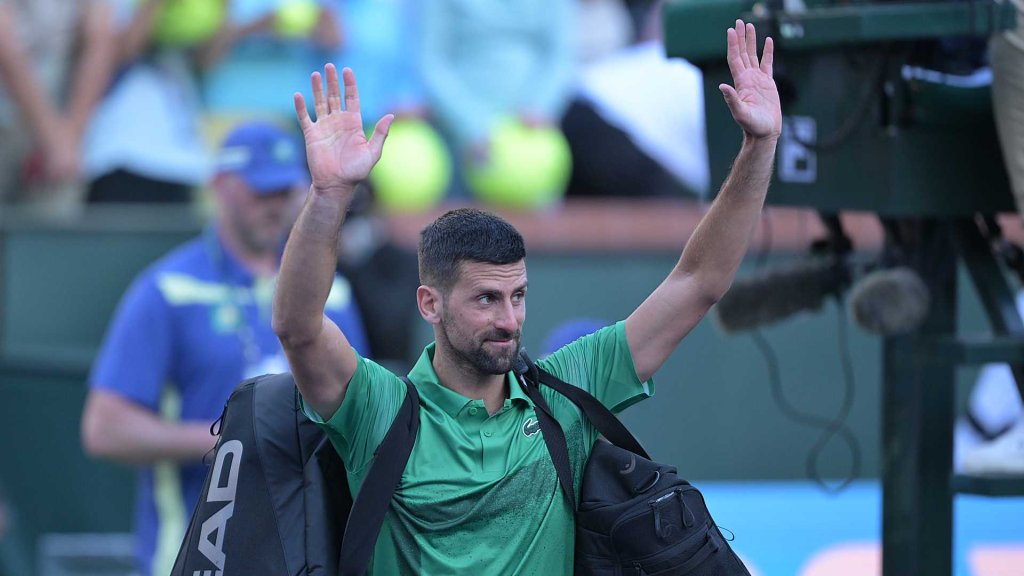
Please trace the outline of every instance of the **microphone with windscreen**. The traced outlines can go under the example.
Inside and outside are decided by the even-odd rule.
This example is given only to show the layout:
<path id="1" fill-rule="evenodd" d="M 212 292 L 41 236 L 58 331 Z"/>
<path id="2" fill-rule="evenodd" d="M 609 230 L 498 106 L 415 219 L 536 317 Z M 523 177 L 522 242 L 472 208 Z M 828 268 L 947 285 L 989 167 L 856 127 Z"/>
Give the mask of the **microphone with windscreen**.
<path id="1" fill-rule="evenodd" d="M 731 288 L 715 306 L 714 315 L 720 328 L 728 334 L 763 327 L 786 319 L 801 312 L 820 310 L 825 299 L 839 294 L 850 282 L 850 272 L 844 261 L 836 256 L 806 259 L 772 268 L 755 274 L 749 277 L 735 280 Z"/>
<path id="2" fill-rule="evenodd" d="M 917 272 L 907 267 L 896 267 L 888 269 L 876 270 L 864 276 L 852 287 L 847 303 L 848 312 L 856 324 L 866 331 L 883 336 L 891 336 L 910 333 L 918 329 L 926 319 L 930 308 L 930 290 Z"/>

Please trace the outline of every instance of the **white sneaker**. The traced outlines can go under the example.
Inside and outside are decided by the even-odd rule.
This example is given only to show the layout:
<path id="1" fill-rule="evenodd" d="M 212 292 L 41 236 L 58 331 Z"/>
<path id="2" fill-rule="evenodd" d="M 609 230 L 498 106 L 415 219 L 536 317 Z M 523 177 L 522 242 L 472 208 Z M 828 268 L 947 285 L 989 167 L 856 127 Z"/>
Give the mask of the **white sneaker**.
<path id="1" fill-rule="evenodd" d="M 1024 475 L 1024 420 L 1021 420 L 1011 429 L 992 441 L 979 446 L 965 454 L 963 460 L 963 472 L 972 475 Z"/>
<path id="2" fill-rule="evenodd" d="M 986 443 L 986 438 L 972 426 L 965 417 L 959 417 L 955 422 L 953 436 L 953 471 L 958 474 L 963 473 L 963 462 L 965 455 L 970 453 Z"/>

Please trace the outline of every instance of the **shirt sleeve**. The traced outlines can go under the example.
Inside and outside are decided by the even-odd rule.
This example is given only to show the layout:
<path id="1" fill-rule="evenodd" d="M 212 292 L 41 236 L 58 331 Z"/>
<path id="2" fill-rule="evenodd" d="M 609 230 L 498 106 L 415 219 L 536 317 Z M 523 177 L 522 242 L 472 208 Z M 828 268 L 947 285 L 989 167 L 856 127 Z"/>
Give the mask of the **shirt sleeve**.
<path id="1" fill-rule="evenodd" d="M 101 389 L 116 393 L 154 411 L 158 409 L 161 392 L 170 378 L 170 368 L 174 351 L 173 336 L 173 324 L 169 306 L 156 285 L 153 276 L 148 274 L 138 278 L 128 289 L 119 304 L 92 368 L 89 385 L 94 389 Z"/>
<path id="2" fill-rule="evenodd" d="M 540 367 L 568 383 L 578 386 L 594 396 L 613 412 L 617 413 L 654 394 L 654 380 L 641 381 L 637 377 L 625 332 L 625 321 L 620 321 L 614 325 L 604 328 L 564 346 L 537 363 Z"/>
<path id="3" fill-rule="evenodd" d="M 347 388 L 343 402 L 337 411 L 326 421 L 311 408 L 303 402 L 302 407 L 305 414 L 323 429 L 343 461 L 350 474 L 358 474 L 370 463 L 377 448 L 389 430 L 407 394 L 406 386 L 400 378 L 378 364 L 357 354 L 357 368 Z"/>

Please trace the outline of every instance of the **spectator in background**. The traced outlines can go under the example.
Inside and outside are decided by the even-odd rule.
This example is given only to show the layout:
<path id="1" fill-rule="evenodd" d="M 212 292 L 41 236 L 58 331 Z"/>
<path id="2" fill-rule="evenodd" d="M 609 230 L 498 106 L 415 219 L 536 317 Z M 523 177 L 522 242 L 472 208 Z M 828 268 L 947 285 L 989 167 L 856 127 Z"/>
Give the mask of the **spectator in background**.
<path id="1" fill-rule="evenodd" d="M 426 115 L 424 90 L 417 62 L 417 49 L 421 32 L 416 16 L 416 6 L 414 0 L 325 0 L 339 15 L 337 20 L 344 43 L 326 60 L 359 71 L 361 97 L 365 103 L 362 110 L 364 117 L 377 118 L 391 112 L 398 117 L 422 117 Z M 314 69 L 322 67 L 322 61 L 312 63 Z"/>
<path id="2" fill-rule="evenodd" d="M 218 63 L 236 44 L 270 29 L 274 23 L 273 14 L 265 11 L 263 17 L 242 21 L 233 15 L 246 9 L 256 0 L 117 0 L 122 69 L 117 82 L 104 100 L 88 133 L 85 166 L 90 180 L 88 199 L 90 203 L 191 202 L 195 189 L 207 181 L 209 154 L 203 131 L 204 107 L 198 78 Z"/>
<path id="3" fill-rule="evenodd" d="M 309 182 L 300 145 L 292 135 L 271 124 L 256 122 L 240 125 L 227 136 L 219 152 L 212 188 L 219 210 L 215 223 L 202 235 L 168 254 L 139 275 L 122 299 L 90 374 L 90 391 L 81 421 L 84 447 L 91 455 L 140 466 L 135 522 L 138 539 L 138 564 L 142 574 L 167 574 L 177 552 L 189 516 L 203 487 L 206 469 L 200 460 L 215 444 L 210 425 L 219 416 L 231 391 L 243 379 L 262 374 L 288 371 L 271 323 L 271 301 L 284 239 Z M 335 276 L 325 315 L 346 329 L 356 350 L 369 354 L 363 327 L 346 280 Z"/>
<path id="4" fill-rule="evenodd" d="M 294 122 L 292 98 L 294 84 L 308 82 L 306 71 L 314 61 L 318 67 L 343 45 L 342 24 L 339 19 L 335 0 L 235 0 L 229 4 L 225 29 L 214 38 L 216 45 L 204 71 L 202 82 L 203 100 L 214 123 L 227 122 L 236 117 L 258 117 L 280 122 Z"/>
<path id="5" fill-rule="evenodd" d="M 214 25 L 213 30 L 202 30 L 210 37 L 219 31 L 220 21 L 216 13 L 182 14 L 172 9 L 179 0 L 118 0 L 117 16 L 121 69 L 116 82 L 101 104 L 86 137 L 85 171 L 89 179 L 87 198 L 89 203 L 138 203 L 143 202 L 184 203 L 192 201 L 194 188 L 202 184 L 208 175 L 207 153 L 201 137 L 200 124 L 201 108 L 194 76 L 195 56 L 200 43 L 208 39 L 197 36 L 172 40 L 173 34 L 162 32 L 182 24 L 173 21 L 192 16 L 197 30 Z"/>
<path id="6" fill-rule="evenodd" d="M 576 97 L 565 116 L 562 126 L 573 154 L 573 171 L 567 192 L 571 196 L 608 196 L 704 197 L 708 191 L 710 178 L 704 121 L 703 81 L 699 69 L 682 59 L 667 59 L 661 29 L 661 2 L 656 2 L 648 9 L 637 43 L 584 64 L 580 71 Z"/>
<path id="7" fill-rule="evenodd" d="M 578 65 L 583 66 L 609 55 L 631 44 L 635 37 L 633 19 L 623 0 L 577 0 L 576 21 L 576 56 Z"/>
<path id="8" fill-rule="evenodd" d="M 115 65 L 116 47 L 113 32 L 113 10 L 108 0 L 0 0 L 0 202 L 15 201 L 38 205 L 41 209 L 64 212 L 75 209 L 81 199 L 81 155 L 83 134 L 97 104 L 107 87 Z"/>
<path id="9" fill-rule="evenodd" d="M 503 120 L 514 118 L 531 127 L 557 126 L 570 98 L 574 68 L 574 0 L 424 0 L 419 6 L 422 38 L 421 73 L 429 106 L 441 129 L 451 141 L 456 169 L 456 194 L 462 193 L 457 182 L 468 165 L 482 165 L 488 162 L 493 131 Z"/>

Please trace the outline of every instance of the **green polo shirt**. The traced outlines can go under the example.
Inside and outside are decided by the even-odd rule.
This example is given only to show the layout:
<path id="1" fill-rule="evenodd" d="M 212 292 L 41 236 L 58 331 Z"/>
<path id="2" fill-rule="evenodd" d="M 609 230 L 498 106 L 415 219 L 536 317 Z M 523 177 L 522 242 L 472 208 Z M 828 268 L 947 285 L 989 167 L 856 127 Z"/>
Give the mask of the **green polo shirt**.
<path id="1" fill-rule="evenodd" d="M 373 576 L 464 574 L 571 575 L 573 570 L 574 530 L 573 514 L 560 490 L 553 464 L 541 436 L 533 405 L 509 374 L 509 396 L 497 414 L 489 416 L 482 400 L 472 400 L 441 385 L 431 365 L 435 346 L 429 344 L 408 376 L 421 394 L 421 424 L 415 445 L 387 515 L 369 569 Z M 405 384 L 396 376 L 371 360 L 361 358 L 340 409 L 325 423 L 307 407 L 307 416 L 320 423 L 347 466 L 352 493 L 357 492 L 376 451 L 406 396 Z M 547 371 L 590 392 L 615 412 L 653 394 L 653 383 L 638 381 L 626 340 L 623 321 L 573 342 L 537 363 Z M 541 390 L 565 432 L 578 495 L 583 466 L 598 434 L 572 402 L 544 386 Z"/>

